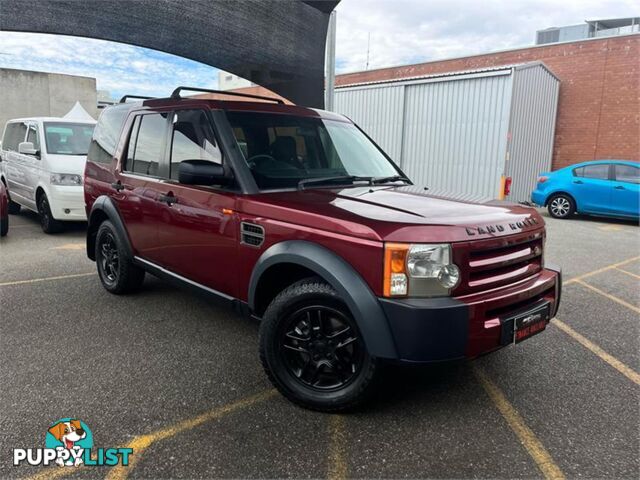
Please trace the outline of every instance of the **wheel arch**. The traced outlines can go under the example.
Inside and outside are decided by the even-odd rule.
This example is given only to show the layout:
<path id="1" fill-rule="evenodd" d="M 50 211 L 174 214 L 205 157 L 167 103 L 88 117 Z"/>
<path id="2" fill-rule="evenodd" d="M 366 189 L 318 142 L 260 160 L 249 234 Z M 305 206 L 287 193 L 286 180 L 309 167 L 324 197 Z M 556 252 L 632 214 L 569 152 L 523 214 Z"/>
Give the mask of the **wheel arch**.
<path id="1" fill-rule="evenodd" d="M 331 251 L 317 244 L 300 240 L 293 240 L 276 244 L 267 249 L 258 260 L 251 275 L 248 293 L 248 304 L 252 312 L 261 315 L 266 307 L 265 303 L 270 301 L 269 294 L 277 295 L 283 288 L 311 274 L 320 277 L 337 291 L 340 297 L 346 304 L 358 325 L 370 354 L 382 358 L 397 358 L 397 351 L 387 319 L 377 298 L 363 279 L 346 261 Z M 273 278 L 287 278 L 287 282 L 281 281 L 276 287 L 285 286 L 277 292 L 268 282 Z M 284 276 L 287 272 L 292 274 L 291 279 Z"/>
<path id="2" fill-rule="evenodd" d="M 87 235 L 86 245 L 88 258 L 95 261 L 95 245 L 97 232 L 101 224 L 106 220 L 111 221 L 118 233 L 124 241 L 126 250 L 130 258 L 134 257 L 131 243 L 118 209 L 110 198 L 106 195 L 102 195 L 95 200 L 93 204 L 88 218 Z"/>

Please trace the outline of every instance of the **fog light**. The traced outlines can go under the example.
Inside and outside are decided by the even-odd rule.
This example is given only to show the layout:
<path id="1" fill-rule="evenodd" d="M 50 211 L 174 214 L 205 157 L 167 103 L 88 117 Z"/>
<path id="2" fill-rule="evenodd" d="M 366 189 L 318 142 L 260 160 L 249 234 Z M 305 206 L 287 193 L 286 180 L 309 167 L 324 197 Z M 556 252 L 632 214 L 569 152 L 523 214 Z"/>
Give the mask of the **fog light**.
<path id="1" fill-rule="evenodd" d="M 454 264 L 450 264 L 442 267 L 439 272 L 437 278 L 440 284 L 444 287 L 448 289 L 453 289 L 459 284 L 460 280 L 460 272 L 458 267 Z"/>
<path id="2" fill-rule="evenodd" d="M 67 214 L 71 213 L 70 212 L 70 209 L 64 209 L 64 213 Z"/>

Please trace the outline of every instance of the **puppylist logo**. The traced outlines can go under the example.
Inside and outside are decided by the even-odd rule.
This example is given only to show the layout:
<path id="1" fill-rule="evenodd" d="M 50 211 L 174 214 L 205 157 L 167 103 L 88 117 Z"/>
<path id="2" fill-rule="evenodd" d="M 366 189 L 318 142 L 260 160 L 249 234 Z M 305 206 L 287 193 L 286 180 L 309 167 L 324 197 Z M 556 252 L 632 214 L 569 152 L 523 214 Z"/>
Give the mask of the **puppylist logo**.
<path id="1" fill-rule="evenodd" d="M 56 464 L 60 466 L 115 466 L 119 464 L 129 466 L 129 456 L 134 450 L 130 448 L 97 448 L 92 457 L 93 439 L 93 434 L 84 422 L 78 419 L 70 418 L 63 418 L 52 424 L 46 433 L 45 442 L 45 448 L 13 449 L 13 463 L 15 467 L 25 463 L 31 465 L 49 465 Z"/>

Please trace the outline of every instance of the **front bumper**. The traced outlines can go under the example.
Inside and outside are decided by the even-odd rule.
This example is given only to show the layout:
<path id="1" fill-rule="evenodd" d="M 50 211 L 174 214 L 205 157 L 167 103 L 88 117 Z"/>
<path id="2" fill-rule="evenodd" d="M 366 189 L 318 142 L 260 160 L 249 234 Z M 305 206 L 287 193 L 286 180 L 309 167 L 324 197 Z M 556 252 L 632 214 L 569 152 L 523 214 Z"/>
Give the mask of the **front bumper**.
<path id="1" fill-rule="evenodd" d="M 551 305 L 551 317 L 555 316 L 558 309 L 561 295 L 561 271 L 559 267 L 548 266 L 534 276 L 509 286 L 456 298 L 412 299 L 379 299 L 383 308 L 393 335 L 400 362 L 411 363 L 423 363 L 472 358 L 506 346 L 503 335 L 504 328 L 502 319 L 538 303 L 548 301 Z"/>
<path id="2" fill-rule="evenodd" d="M 73 186 L 51 185 L 49 189 L 48 197 L 52 214 L 56 220 L 65 221 L 86 221 L 87 219 L 85 207 L 83 186 Z"/>

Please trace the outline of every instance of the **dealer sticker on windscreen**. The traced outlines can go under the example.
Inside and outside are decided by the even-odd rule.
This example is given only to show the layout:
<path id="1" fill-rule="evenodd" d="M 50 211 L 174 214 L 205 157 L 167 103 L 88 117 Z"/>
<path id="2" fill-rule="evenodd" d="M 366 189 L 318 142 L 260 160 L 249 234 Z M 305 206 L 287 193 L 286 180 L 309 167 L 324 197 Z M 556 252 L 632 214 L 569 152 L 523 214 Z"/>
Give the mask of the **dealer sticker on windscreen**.
<path id="1" fill-rule="evenodd" d="M 514 343 L 518 343 L 539 333 L 545 329 L 550 317 L 550 304 L 547 303 L 535 309 L 514 317 Z"/>

